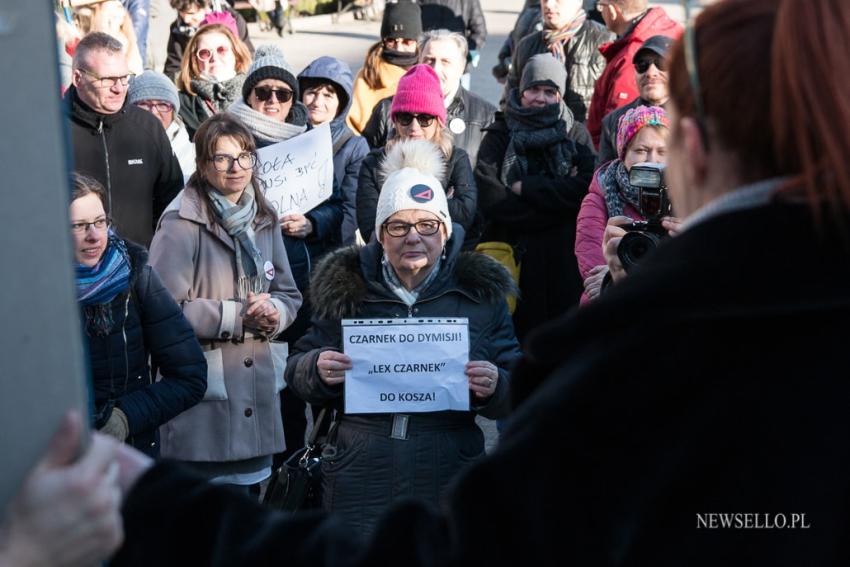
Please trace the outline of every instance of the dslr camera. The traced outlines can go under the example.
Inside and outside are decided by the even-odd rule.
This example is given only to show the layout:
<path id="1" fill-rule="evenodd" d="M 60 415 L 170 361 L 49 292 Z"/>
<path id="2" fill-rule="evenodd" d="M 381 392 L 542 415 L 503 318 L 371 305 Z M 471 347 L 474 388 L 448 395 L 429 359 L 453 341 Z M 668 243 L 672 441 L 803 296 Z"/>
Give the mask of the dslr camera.
<path id="1" fill-rule="evenodd" d="M 667 189 L 664 175 L 665 165 L 658 163 L 643 163 L 632 166 L 629 173 L 629 181 L 631 185 L 639 189 L 639 210 L 647 221 L 638 221 L 622 226 L 627 232 L 618 245 L 617 254 L 624 268 L 628 272 L 647 254 L 656 248 L 660 241 L 668 236 L 667 232 L 661 225 L 662 218 L 671 214 L 672 208 L 667 195 Z"/>

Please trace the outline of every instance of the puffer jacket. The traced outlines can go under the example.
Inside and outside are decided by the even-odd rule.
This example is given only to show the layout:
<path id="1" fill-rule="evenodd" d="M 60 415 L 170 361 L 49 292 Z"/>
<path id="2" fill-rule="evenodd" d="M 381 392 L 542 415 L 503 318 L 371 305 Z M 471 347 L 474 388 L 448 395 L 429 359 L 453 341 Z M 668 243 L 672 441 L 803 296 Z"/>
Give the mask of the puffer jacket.
<path id="1" fill-rule="evenodd" d="M 318 267 L 310 290 L 318 309 L 309 333 L 294 346 L 287 365 L 286 382 L 294 392 L 310 403 L 327 405 L 340 409 L 336 456 L 323 462 L 324 507 L 337 512 L 360 534 L 368 534 L 382 509 L 399 496 L 416 496 L 436 503 L 452 477 L 484 451 L 483 436 L 475 421 L 476 413 L 491 418 L 504 417 L 508 411 L 509 371 L 520 353 L 504 298 L 513 288 L 513 282 L 503 267 L 484 254 L 460 252 L 463 235 L 462 228 L 455 224 L 455 233 L 447 245 L 447 258 L 441 265 L 439 274 L 410 308 L 383 284 L 381 246 L 376 241 L 360 249 L 350 247 L 333 253 Z M 341 318 L 404 318 L 413 317 L 467 317 L 469 321 L 469 360 L 488 360 L 499 368 L 499 378 L 494 395 L 480 404 L 475 396 L 470 398 L 471 412 L 447 411 L 412 414 L 410 420 L 408 440 L 389 439 L 392 414 L 349 415 L 342 413 L 343 385 L 328 386 L 319 377 L 316 365 L 319 354 L 326 349 L 342 351 Z"/>
<path id="2" fill-rule="evenodd" d="M 476 218 L 477 206 L 477 190 L 468 156 L 463 149 L 454 147 L 450 161 L 447 165 L 445 177 L 441 182 L 447 194 L 452 190 L 453 194 L 448 200 L 449 213 L 453 222 L 462 225 L 465 231 L 469 230 Z M 357 198 L 357 220 L 359 229 L 364 240 L 369 242 L 374 232 L 378 201 L 383 181 L 379 173 L 380 165 L 386 155 L 385 147 L 371 152 L 365 157 L 362 163 L 358 181 Z M 471 234 L 466 237 L 471 240 L 477 236 Z"/>
<path id="3" fill-rule="evenodd" d="M 496 110 L 495 106 L 478 96 L 459 86 L 457 93 L 447 109 L 447 127 L 452 133 L 454 145 L 465 150 L 468 155 L 472 166 L 476 163 L 478 150 L 483 136 L 483 129 L 492 123 Z M 371 148 L 381 148 L 387 143 L 391 129 L 390 114 L 393 97 L 387 97 L 376 106 L 368 123 L 363 131 L 363 135 Z"/>
<path id="4" fill-rule="evenodd" d="M 565 47 L 565 66 L 567 73 L 567 88 L 563 98 L 577 121 L 584 122 L 587 117 L 596 82 L 605 68 L 605 59 L 599 51 L 599 47 L 605 43 L 614 39 L 614 34 L 598 23 L 588 18 L 573 38 Z M 550 52 L 544 39 L 545 29 L 530 34 L 520 40 L 513 52 L 513 60 L 506 87 L 506 93 L 519 85 L 523 70 L 529 58 L 537 54 Z"/>
<path id="5" fill-rule="evenodd" d="M 639 94 L 634 75 L 632 60 L 635 54 L 646 40 L 655 35 L 663 35 L 674 39 L 678 38 L 682 31 L 681 25 L 671 19 L 661 7 L 653 7 L 647 12 L 626 35 L 598 48 L 606 62 L 603 73 L 599 76 L 593 95 L 587 120 L 587 127 L 593 139 L 595 147 L 599 147 L 603 118 L 612 111 L 633 101 Z"/>
<path id="6" fill-rule="evenodd" d="M 201 344 L 208 362 L 208 388 L 203 400 L 161 428 L 163 456 L 180 460 L 217 463 L 247 460 L 280 452 L 285 448 L 278 392 L 283 388 L 282 371 L 285 347 L 245 328 L 243 324 L 243 303 L 236 298 L 235 247 L 239 245 L 209 216 L 198 189 L 190 184 L 164 213 L 151 246 L 151 261 L 192 327 Z M 264 290 L 281 315 L 276 335 L 291 324 L 301 303 L 301 296 L 293 280 L 277 219 L 262 216 L 253 221 L 256 245 L 265 261 Z"/>
<path id="7" fill-rule="evenodd" d="M 486 22 L 479 0 L 421 0 L 419 3 L 421 7 L 421 18 L 423 31 L 442 29 L 460 33 L 466 37 L 469 51 L 481 50 L 485 43 L 487 35 Z"/>
<path id="8" fill-rule="evenodd" d="M 197 30 L 186 26 L 178 17 L 171 25 L 168 41 L 167 56 L 163 71 L 165 75 L 174 80 L 179 72 L 184 51 L 189 41 Z M 248 27 L 244 17 L 237 11 L 226 4 L 222 3 L 223 9 L 235 18 L 239 38 L 253 55 L 254 47 L 250 39 Z"/>
<path id="9" fill-rule="evenodd" d="M 151 457 L 160 455 L 158 427 L 199 402 L 206 391 L 207 365 L 193 330 L 155 271 L 147 262 L 148 254 L 143 247 L 125 240 L 131 267 L 130 286 L 127 291 L 118 294 L 110 303 L 112 325 L 106 337 L 84 331 L 93 386 L 95 415 L 91 423 L 99 428 L 109 419 L 114 408 L 119 408 L 127 417 L 129 435 L 126 442 Z M 155 382 L 148 362 L 149 358 L 161 378 Z M 82 308 L 84 322 L 86 308 Z"/>
<path id="10" fill-rule="evenodd" d="M 342 220 L 338 239 L 333 243 L 341 242 L 344 246 L 355 243 L 355 233 L 357 229 L 356 210 L 356 200 L 358 176 L 362 160 L 369 152 L 367 140 L 353 132 L 345 123 L 352 100 L 353 79 L 351 71 L 347 64 L 338 59 L 325 56 L 312 61 L 298 76 L 299 84 L 305 79 L 321 79 L 326 80 L 338 86 L 337 92 L 344 95 L 345 99 L 340 98 L 338 115 L 331 123 L 332 138 L 334 149 L 333 160 L 334 178 L 342 200 Z M 304 90 L 303 85 L 301 89 L 302 97 Z"/>

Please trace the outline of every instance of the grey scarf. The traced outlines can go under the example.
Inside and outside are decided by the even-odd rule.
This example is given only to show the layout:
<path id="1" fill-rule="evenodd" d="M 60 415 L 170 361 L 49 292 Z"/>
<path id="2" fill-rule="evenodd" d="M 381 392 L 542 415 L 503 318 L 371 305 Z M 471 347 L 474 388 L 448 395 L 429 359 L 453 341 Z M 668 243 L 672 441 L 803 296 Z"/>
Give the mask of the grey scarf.
<path id="1" fill-rule="evenodd" d="M 286 122 L 281 122 L 253 109 L 239 97 L 226 111 L 240 119 L 255 137 L 257 145 L 261 147 L 289 139 L 304 132 L 307 128 L 307 120 L 308 116 L 306 107 L 300 102 L 294 102 L 287 117 Z"/>
<path id="2" fill-rule="evenodd" d="M 263 257 L 256 245 L 255 235 L 252 224 L 257 214 L 257 205 L 253 186 L 249 184 L 235 204 L 230 201 L 214 188 L 207 188 L 215 215 L 216 221 L 237 243 L 235 247 L 237 274 L 237 296 L 241 299 L 247 299 L 248 292 L 259 293 L 264 292 L 265 278 Z"/>
<path id="3" fill-rule="evenodd" d="M 192 90 L 206 102 L 203 106 L 209 117 L 216 113 L 225 111 L 233 102 L 241 97 L 242 86 L 246 77 L 245 73 L 241 73 L 228 80 L 221 82 L 204 78 L 191 79 L 191 84 Z M 215 111 L 210 108 L 211 104 Z"/>
<path id="4" fill-rule="evenodd" d="M 574 141 L 567 136 L 574 124 L 573 115 L 563 101 L 543 107 L 526 108 L 521 106 L 518 88 L 513 88 L 509 96 L 505 115 L 510 137 L 501 170 L 501 181 L 508 187 L 528 174 L 528 151 L 543 153 L 548 174 L 555 176 L 568 176 L 573 165 L 572 159 L 577 150 Z"/>
<path id="5" fill-rule="evenodd" d="M 404 302 L 409 307 L 415 303 L 420 295 L 436 277 L 440 269 L 441 259 L 438 257 L 430 272 L 422 282 L 412 290 L 408 290 L 401 282 L 392 266 L 388 261 L 385 253 L 382 259 L 382 267 L 385 286 Z"/>
<path id="6" fill-rule="evenodd" d="M 616 159 L 608 164 L 598 175 L 602 186 L 609 218 L 611 217 L 623 215 L 625 203 L 629 203 L 640 212 L 639 193 L 638 188 L 632 186 L 629 182 L 629 174 L 621 159 Z"/>

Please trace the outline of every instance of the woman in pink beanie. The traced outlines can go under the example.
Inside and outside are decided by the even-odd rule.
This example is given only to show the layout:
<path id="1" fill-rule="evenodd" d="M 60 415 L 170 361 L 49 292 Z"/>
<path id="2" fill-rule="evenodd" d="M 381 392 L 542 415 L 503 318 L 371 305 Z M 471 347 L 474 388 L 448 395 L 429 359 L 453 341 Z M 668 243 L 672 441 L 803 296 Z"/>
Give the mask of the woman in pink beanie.
<path id="1" fill-rule="evenodd" d="M 411 67 L 400 80 L 393 99 L 390 113 L 391 125 L 386 147 L 374 150 L 363 159 L 359 175 L 357 194 L 357 223 L 362 238 L 368 242 L 373 234 L 378 200 L 384 175 L 382 165 L 389 149 L 400 140 L 424 139 L 433 143 L 440 149 L 445 161 L 445 177 L 441 181 L 447 193 L 449 211 L 454 222 L 459 224 L 465 232 L 465 249 L 473 248 L 481 232 L 472 226 L 476 217 L 477 191 L 468 154 L 461 148 L 454 146 L 451 133 L 446 126 L 446 108 L 439 77 L 429 65 L 419 64 Z"/>
<path id="2" fill-rule="evenodd" d="M 575 252 L 585 287 L 582 299 L 584 303 L 598 296 L 608 270 L 602 250 L 604 234 L 610 219 L 614 225 L 626 223 L 632 220 L 645 220 L 645 216 L 639 207 L 638 190 L 629 183 L 629 172 L 635 164 L 647 162 L 656 163 L 666 163 L 666 152 L 669 123 L 668 116 L 662 107 L 637 106 L 621 117 L 616 138 L 618 158 L 602 165 L 596 171 L 587 196 L 583 200 L 578 217 Z M 672 218 L 664 224 L 669 229 L 675 229 L 677 222 Z M 617 228 L 618 234 L 624 230 Z"/>

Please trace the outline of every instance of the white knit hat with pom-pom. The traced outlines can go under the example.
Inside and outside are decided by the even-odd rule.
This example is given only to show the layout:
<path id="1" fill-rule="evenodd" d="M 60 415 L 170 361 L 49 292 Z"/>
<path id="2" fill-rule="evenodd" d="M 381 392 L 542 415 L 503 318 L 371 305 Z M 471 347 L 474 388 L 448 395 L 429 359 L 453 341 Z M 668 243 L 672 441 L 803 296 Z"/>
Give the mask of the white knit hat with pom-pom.
<path id="1" fill-rule="evenodd" d="M 380 166 L 380 174 L 384 181 L 381 188 L 376 211 L 375 230 L 376 237 L 380 237 L 381 228 L 384 222 L 395 213 L 402 210 L 421 210 L 431 212 L 444 222 L 448 240 L 452 232 L 452 223 L 448 208 L 446 195 L 440 181 L 445 171 L 445 161 L 439 148 L 428 140 L 404 140 L 394 144 Z"/>

